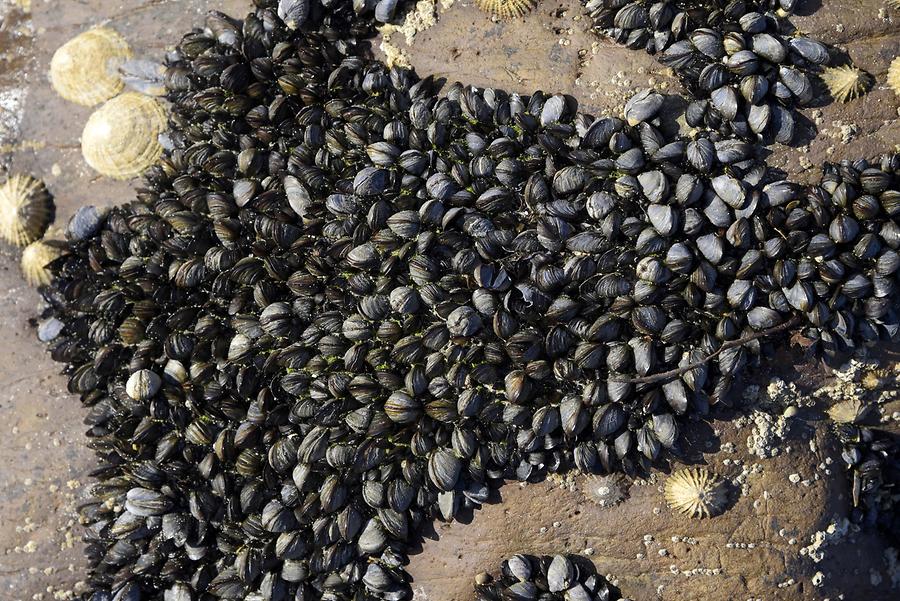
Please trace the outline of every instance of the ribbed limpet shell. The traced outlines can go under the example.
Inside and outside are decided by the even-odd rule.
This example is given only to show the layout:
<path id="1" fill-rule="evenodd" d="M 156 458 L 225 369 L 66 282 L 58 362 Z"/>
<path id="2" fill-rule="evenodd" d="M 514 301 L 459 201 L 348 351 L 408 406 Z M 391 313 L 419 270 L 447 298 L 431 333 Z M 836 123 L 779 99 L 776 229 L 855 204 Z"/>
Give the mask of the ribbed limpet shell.
<path id="1" fill-rule="evenodd" d="M 826 68 L 820 77 L 827 87 L 832 97 L 837 101 L 843 103 L 861 96 L 866 93 L 871 86 L 873 81 L 871 75 L 860 69 L 850 65 L 846 65 L 833 68 Z"/>
<path id="2" fill-rule="evenodd" d="M 889 67 L 887 75 L 887 82 L 890 88 L 900 97 L 900 55 L 899 57 L 894 58 Z"/>
<path id="3" fill-rule="evenodd" d="M 28 284 L 35 287 L 47 285 L 52 281 L 52 275 L 47 265 L 62 255 L 64 251 L 60 243 L 54 241 L 38 240 L 26 246 L 23 251 L 20 264 L 23 275 Z"/>
<path id="4" fill-rule="evenodd" d="M 117 70 L 120 64 L 131 57 L 132 53 L 125 39 L 114 30 L 104 27 L 98 27 L 82 33 L 67 42 L 54 53 L 50 66 L 50 78 L 53 88 L 66 100 L 86 106 L 93 106 L 113 97 L 123 89 L 124 84 Z"/>
<path id="5" fill-rule="evenodd" d="M 0 236 L 8 242 L 21 247 L 41 238 L 52 220 L 54 209 L 51 196 L 42 182 L 30 176 L 17 174 L 10 177 L 0 188 Z"/>
<path id="6" fill-rule="evenodd" d="M 501 18 L 513 18 L 521 16 L 531 11 L 536 4 L 536 0 L 476 0 L 476 5 L 483 11 Z"/>
<path id="7" fill-rule="evenodd" d="M 668 478 L 665 484 L 665 499 L 670 507 L 691 517 L 698 517 L 702 518 L 715 516 L 724 512 L 728 499 L 728 492 L 725 482 L 717 475 L 704 468 L 688 468 L 677 471 Z"/>
<path id="8" fill-rule="evenodd" d="M 110 100 L 91 115 L 86 124 L 82 136 L 82 152 L 88 165 L 103 175 L 118 179 L 128 179 L 139 175 L 158 160 L 163 150 L 157 138 L 166 128 L 166 114 L 159 102 L 153 98 L 132 92 L 127 92 Z"/>

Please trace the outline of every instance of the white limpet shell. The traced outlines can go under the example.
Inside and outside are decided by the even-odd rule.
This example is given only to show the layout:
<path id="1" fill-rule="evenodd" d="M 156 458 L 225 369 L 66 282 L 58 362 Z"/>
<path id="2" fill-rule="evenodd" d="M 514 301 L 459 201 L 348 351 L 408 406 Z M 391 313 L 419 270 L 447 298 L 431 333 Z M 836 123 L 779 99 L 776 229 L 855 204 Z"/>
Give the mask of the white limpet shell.
<path id="1" fill-rule="evenodd" d="M 665 499 L 670 507 L 691 517 L 698 517 L 703 518 L 716 516 L 724 512 L 727 505 L 728 497 L 726 484 L 720 477 L 703 468 L 686 468 L 676 472 L 669 477 L 665 484 Z"/>
<path id="2" fill-rule="evenodd" d="M 57 49 L 51 60 L 50 69 L 50 77 L 51 85 L 58 94 L 67 100 L 85 106 L 93 106 L 113 97 L 123 89 L 124 84 L 118 72 L 119 65 L 132 57 L 132 53 L 125 39 L 114 30 L 106 27 L 97 27 L 84 32 L 73 38 Z"/>
<path id="3" fill-rule="evenodd" d="M 132 92 L 127 92 L 110 100 L 92 114 L 85 125 L 81 141 L 83 155 L 88 165 L 103 175 L 118 179 L 128 179 L 138 176 L 157 161 L 164 151 L 157 137 L 166 129 L 167 118 L 164 109 L 155 98 Z"/>

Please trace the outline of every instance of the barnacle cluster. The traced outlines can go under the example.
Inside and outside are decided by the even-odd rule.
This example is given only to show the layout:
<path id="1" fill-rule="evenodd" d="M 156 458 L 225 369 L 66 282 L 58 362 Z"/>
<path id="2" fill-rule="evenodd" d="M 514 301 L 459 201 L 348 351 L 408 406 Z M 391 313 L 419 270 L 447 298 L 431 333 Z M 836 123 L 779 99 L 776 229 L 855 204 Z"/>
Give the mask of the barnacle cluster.
<path id="1" fill-rule="evenodd" d="M 759 140 L 790 144 L 794 137 L 798 116 L 794 109 L 809 104 L 816 96 L 814 85 L 815 74 L 831 60 L 827 47 L 818 41 L 792 32 L 785 19 L 800 3 L 795 0 L 676 0 L 584 0 L 585 8 L 592 19 L 594 30 L 632 48 L 658 54 L 659 61 L 673 69 L 694 97 L 687 111 L 687 122 L 693 127 L 707 127 L 751 141 Z"/>
<path id="2" fill-rule="evenodd" d="M 347 2 L 307 15 L 291 3 L 262 0 L 242 22 L 214 12 L 169 55 L 165 78 L 171 110 L 167 149 L 132 203 L 105 211 L 83 206 L 68 225 L 68 253 L 50 264 L 58 277 L 43 292 L 49 307 L 38 330 L 87 407 L 90 441 L 100 457 L 94 501 L 84 506 L 94 599 L 408 599 L 406 552 L 424 523 L 480 506 L 505 479 L 526 480 L 573 467 L 588 474 L 641 473 L 679 446 L 679 422 L 729 398 L 730 388 L 770 343 L 800 336 L 811 353 L 825 355 L 897 335 L 900 190 L 900 155 L 828 166 L 819 184 L 805 187 L 779 178 L 756 158 L 752 144 L 714 131 L 670 136 L 661 125 L 665 97 L 647 89 L 628 102 L 622 116 L 591 117 L 563 95 L 521 95 L 454 84 L 441 91 L 432 80 L 370 60 L 352 40 L 370 29 L 371 19 L 349 18 Z M 604 582 L 582 583 L 576 569 L 555 559 L 530 566 L 562 578 L 567 597 L 591 599 Z"/>
<path id="3" fill-rule="evenodd" d="M 597 574 L 592 563 L 584 557 L 559 555 L 551 556 L 533 556 L 518 554 L 504 560 L 501 564 L 499 575 L 496 579 L 487 574 L 481 574 L 476 578 L 475 593 L 475 601 L 489 601 L 539 599 L 545 601 L 628 601 L 602 576 Z"/>

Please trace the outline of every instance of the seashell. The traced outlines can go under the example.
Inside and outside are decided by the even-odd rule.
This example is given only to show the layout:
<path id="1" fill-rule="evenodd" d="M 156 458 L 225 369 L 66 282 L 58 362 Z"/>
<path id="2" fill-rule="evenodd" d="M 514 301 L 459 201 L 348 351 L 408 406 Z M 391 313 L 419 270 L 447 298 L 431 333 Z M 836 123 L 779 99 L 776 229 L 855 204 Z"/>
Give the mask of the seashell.
<path id="1" fill-rule="evenodd" d="M 112 28 L 98 27 L 81 33 L 56 50 L 51 60 L 50 69 L 50 81 L 56 92 L 69 101 L 86 106 L 93 106 L 114 97 L 123 89 L 124 83 L 117 70 L 122 63 L 131 58 L 132 53 L 125 39 Z"/>
<path id="2" fill-rule="evenodd" d="M 496 16 L 500 18 L 516 18 L 524 15 L 531 11 L 536 4 L 537 0 L 476 0 L 476 6 L 482 11 Z"/>
<path id="3" fill-rule="evenodd" d="M 42 182 L 30 176 L 16 174 L 11 176 L 0 188 L 0 236 L 6 241 L 17 246 L 24 246 L 39 239 L 44 234 L 53 218 L 54 208 L 52 198 Z"/>
<path id="4" fill-rule="evenodd" d="M 586 498 L 604 508 L 618 505 L 628 498 L 630 484 L 628 480 L 624 475 L 618 474 L 592 477 L 586 479 L 583 485 L 583 492 Z"/>
<path id="5" fill-rule="evenodd" d="M 789 45 L 791 49 L 808 61 L 812 63 L 820 65 L 827 64 L 830 59 L 828 51 L 824 44 L 806 37 L 796 37 L 789 40 Z"/>
<path id="6" fill-rule="evenodd" d="M 633 96 L 625 104 L 624 112 L 627 122 L 631 125 L 636 125 L 642 122 L 651 120 L 657 114 L 664 102 L 664 97 L 650 89 L 644 89 Z"/>
<path id="7" fill-rule="evenodd" d="M 131 374 L 126 383 L 126 392 L 132 399 L 141 401 L 146 400 L 155 395 L 161 385 L 161 378 L 155 373 L 146 369 L 141 369 Z"/>
<path id="8" fill-rule="evenodd" d="M 109 209 L 105 207 L 99 208 L 92 205 L 86 205 L 78 208 L 76 212 L 69 221 L 66 228 L 66 234 L 69 239 L 74 241 L 78 241 L 86 239 L 94 235 L 102 225 L 104 219 L 108 213 Z"/>
<path id="9" fill-rule="evenodd" d="M 720 477 L 710 472 L 705 467 L 681 469 L 670 476 L 665 482 L 665 498 L 668 505 L 672 508 L 690 517 L 708 518 L 719 515 L 725 511 L 728 500 L 727 486 Z"/>
<path id="10" fill-rule="evenodd" d="M 377 21 L 386 23 L 393 19 L 397 6 L 399 0 L 379 0 L 376 4 L 374 13 Z"/>
<path id="11" fill-rule="evenodd" d="M 296 29 L 302 26 L 307 20 L 310 10 L 310 0 L 279 0 L 277 7 L 277 13 L 279 18 L 281 18 L 290 29 Z"/>
<path id="12" fill-rule="evenodd" d="M 900 57 L 895 57 L 891 63 L 888 70 L 887 79 L 888 86 L 900 97 Z"/>
<path id="13" fill-rule="evenodd" d="M 831 95 L 836 101 L 844 103 L 865 94 L 873 83 L 873 78 L 866 72 L 851 65 L 839 66 L 841 67 L 826 68 L 820 76 L 827 87 Z"/>
<path id="14" fill-rule="evenodd" d="M 28 284 L 35 287 L 47 285 L 51 282 L 53 276 L 47 265 L 64 254 L 64 244 L 56 241 L 38 240 L 26 246 L 22 253 L 20 264 L 23 275 Z"/>
<path id="15" fill-rule="evenodd" d="M 101 174 L 117 179 L 127 179 L 138 176 L 158 160 L 163 150 L 157 138 L 166 129 L 166 115 L 161 105 L 155 99 L 133 92 L 127 92 L 107 102 L 90 116 L 84 128 L 81 141 L 82 153 L 88 165 Z"/>
<path id="16" fill-rule="evenodd" d="M 560 592 L 569 589 L 574 583 L 576 576 L 575 566 L 565 557 L 561 555 L 555 555 L 547 571 L 547 581 L 549 592 Z"/>
<path id="17" fill-rule="evenodd" d="M 165 81 L 166 67 L 162 64 L 155 61 L 144 59 L 130 59 L 125 61 L 118 67 L 118 71 L 125 86 L 139 93 L 154 96 L 164 96 L 166 92 Z"/>
<path id="18" fill-rule="evenodd" d="M 841 424 L 857 424 L 865 421 L 875 407 L 871 404 L 867 404 L 857 398 L 853 398 L 840 401 L 828 408 L 827 412 L 830 418 L 834 421 Z"/>

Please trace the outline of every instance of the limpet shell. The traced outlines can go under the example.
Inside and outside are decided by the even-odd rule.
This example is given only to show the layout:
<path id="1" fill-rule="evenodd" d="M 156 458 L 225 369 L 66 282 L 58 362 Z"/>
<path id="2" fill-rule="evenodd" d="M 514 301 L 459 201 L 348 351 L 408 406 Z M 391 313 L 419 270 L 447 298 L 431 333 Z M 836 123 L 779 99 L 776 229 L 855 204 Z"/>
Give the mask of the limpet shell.
<path id="1" fill-rule="evenodd" d="M 52 278 L 52 274 L 47 265 L 62 255 L 64 251 L 61 244 L 55 241 L 38 240 L 25 247 L 23 251 L 20 264 L 23 275 L 29 285 L 36 287 L 50 284 Z"/>
<path id="2" fill-rule="evenodd" d="M 665 499 L 670 507 L 691 517 L 712 517 L 723 513 L 726 508 L 728 499 L 726 484 L 720 477 L 704 468 L 686 468 L 673 473 L 667 480 L 665 484 Z"/>
<path id="3" fill-rule="evenodd" d="M 104 27 L 98 27 L 84 32 L 73 38 L 57 49 L 51 60 L 50 69 L 51 86 L 65 99 L 84 106 L 93 106 L 113 97 L 123 89 L 124 84 L 117 70 L 120 64 L 131 57 L 132 53 L 125 39 L 114 30 Z"/>
<path id="4" fill-rule="evenodd" d="M 0 188 L 0 236 L 8 242 L 22 247 L 38 239 L 44 234 L 53 218 L 54 208 L 51 196 L 42 182 L 30 176 L 17 174 L 11 176 Z"/>
<path id="5" fill-rule="evenodd" d="M 845 65 L 840 67 L 826 68 L 820 77 L 827 87 L 832 97 L 837 101 L 843 103 L 861 96 L 866 93 L 871 86 L 873 81 L 871 75 L 860 69 L 850 65 Z"/>
<path id="6" fill-rule="evenodd" d="M 853 398 L 851 399 L 845 399 L 831 406 L 827 411 L 830 418 L 837 423 L 848 424 L 855 424 L 863 422 L 875 406 L 864 403 L 859 399 Z"/>
<path id="7" fill-rule="evenodd" d="M 159 102 L 153 98 L 132 92 L 127 92 L 109 101 L 93 113 L 87 121 L 82 136 L 82 152 L 88 165 L 103 175 L 118 179 L 128 179 L 139 175 L 156 162 L 163 152 L 158 136 L 166 129 L 166 114 Z"/>
<path id="8" fill-rule="evenodd" d="M 611 474 L 613 475 L 595 476 L 587 478 L 583 486 L 583 493 L 587 498 L 601 507 L 605 508 L 615 506 L 621 503 L 628 497 L 629 483 L 626 477 L 620 474 Z"/>
<path id="9" fill-rule="evenodd" d="M 900 97 L 900 57 L 894 58 L 889 67 L 887 75 L 887 82 L 890 88 Z"/>
<path id="10" fill-rule="evenodd" d="M 501 18 L 514 18 L 522 16 L 532 10 L 536 4 L 536 0 L 476 0 L 476 4 L 479 9 L 487 13 L 495 15 Z"/>

